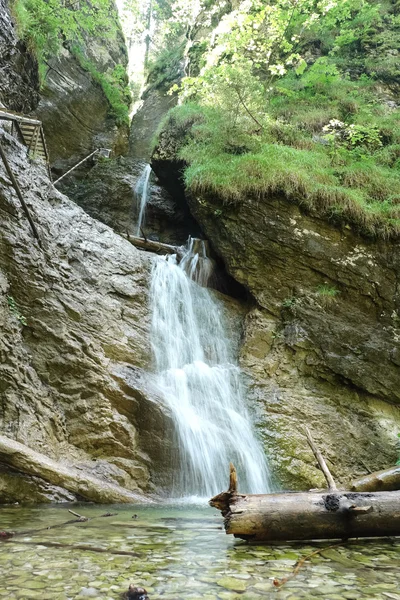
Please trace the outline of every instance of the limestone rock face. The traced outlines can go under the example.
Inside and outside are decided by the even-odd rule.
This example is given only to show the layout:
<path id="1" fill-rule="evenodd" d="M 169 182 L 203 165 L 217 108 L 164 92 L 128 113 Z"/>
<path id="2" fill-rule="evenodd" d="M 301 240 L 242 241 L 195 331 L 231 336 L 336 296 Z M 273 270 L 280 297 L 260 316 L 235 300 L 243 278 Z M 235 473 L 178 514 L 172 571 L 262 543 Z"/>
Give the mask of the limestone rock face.
<path id="1" fill-rule="evenodd" d="M 57 178 L 97 148 L 111 149 L 116 156 L 124 153 L 128 147 L 128 125 L 117 123 L 102 87 L 88 70 L 82 66 L 79 56 L 73 53 L 68 47 L 64 47 L 59 55 L 51 59 L 44 83 L 42 87 L 40 102 L 34 114 L 43 122 L 53 172 Z M 116 36 L 107 36 L 106 40 L 87 39 L 86 48 L 79 51 L 98 73 L 111 73 L 117 65 L 127 66 L 127 53 L 123 36 L 116 21 Z M 74 178 L 65 179 L 64 191 L 68 185 L 73 183 Z M 74 174 L 86 174 L 86 168 Z M 118 18 L 116 12 L 113 18 Z"/>
<path id="2" fill-rule="evenodd" d="M 74 466 L 132 490 L 149 486 L 149 458 L 146 445 L 149 423 L 163 423 L 156 403 L 146 404 L 147 391 L 139 375 L 150 366 L 148 278 L 152 258 L 140 252 L 106 226 L 94 220 L 50 184 L 43 166 L 26 160 L 26 149 L 2 131 L 4 147 L 40 234 L 43 250 L 37 244 L 4 170 L 0 166 L 0 207 L 2 223 L 0 238 L 0 432 L 54 459 Z M 140 432 L 134 425 L 140 421 Z"/>
<path id="3" fill-rule="evenodd" d="M 151 155 L 151 147 L 153 138 L 161 121 L 170 108 L 176 105 L 177 100 L 176 95 L 168 95 L 167 90 L 151 87 L 144 93 L 142 104 L 134 116 L 132 121 L 129 139 L 129 152 L 132 157 L 139 159 L 144 159 L 149 160 Z"/>
<path id="4" fill-rule="evenodd" d="M 8 6 L 7 0 L 0 0 L 0 104 L 2 104 L 7 108 L 19 112 L 29 112 L 35 108 L 39 100 L 38 89 L 39 91 L 39 82 L 37 70 L 37 62 L 29 51 L 24 43 L 17 38 L 15 29 Z"/>
<path id="5" fill-rule="evenodd" d="M 125 234 L 136 235 L 140 203 L 140 197 L 135 192 L 136 186 L 146 166 L 145 161 L 126 156 L 114 160 L 100 161 L 91 169 L 86 178 L 70 188 L 69 192 L 77 203 L 89 214 L 110 226 L 116 231 Z M 175 198 L 159 185 L 153 172 L 150 178 L 149 194 L 143 230 L 147 237 L 167 243 L 180 244 L 186 242 L 190 233 L 195 233 L 197 227 L 185 203 L 179 202 L 180 198 Z"/>
<path id="6" fill-rule="evenodd" d="M 244 197 L 235 205 L 223 205 L 215 195 L 206 191 L 200 196 L 186 195 L 192 213 L 231 275 L 251 293 L 257 305 L 245 321 L 241 359 L 243 368 L 248 377 L 249 399 L 255 403 L 260 430 L 278 480 L 288 488 L 317 486 L 323 483 L 302 431 L 305 424 L 309 426 L 338 480 L 343 481 L 353 476 L 393 464 L 396 458 L 395 443 L 400 424 L 400 297 L 399 293 L 400 259 L 395 245 L 361 238 L 349 228 L 339 229 L 313 215 L 306 214 L 282 197 L 254 198 Z M 161 134 L 161 142 L 153 158 L 153 167 L 166 184 L 167 177 L 176 182 L 180 176 L 173 148 L 179 146 L 179 140 Z"/>

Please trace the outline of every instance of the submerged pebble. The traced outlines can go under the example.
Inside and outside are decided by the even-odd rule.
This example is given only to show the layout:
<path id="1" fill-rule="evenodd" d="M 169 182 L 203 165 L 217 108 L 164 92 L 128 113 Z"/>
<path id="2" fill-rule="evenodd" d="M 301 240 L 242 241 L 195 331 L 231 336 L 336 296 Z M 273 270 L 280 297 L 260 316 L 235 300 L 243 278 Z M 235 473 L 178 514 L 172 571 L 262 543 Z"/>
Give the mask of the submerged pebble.
<path id="1" fill-rule="evenodd" d="M 316 599 L 331 600 L 399 600 L 397 573 L 400 555 L 400 540 L 383 540 L 349 543 L 334 549 L 325 548 L 321 554 L 311 558 L 294 578 L 278 589 L 273 584 L 274 578 L 283 579 L 291 574 L 298 559 L 306 556 L 325 544 L 286 544 L 278 546 L 250 546 L 227 535 L 221 530 L 210 527 L 210 518 L 219 526 L 221 519 L 212 509 L 191 507 L 135 507 L 140 527 L 132 529 L 131 511 L 114 506 L 110 512 L 119 513 L 111 519 L 96 519 L 30 535 L 29 545 L 24 545 L 22 538 L 0 544 L 0 571 L 2 578 L 0 597 L 9 600 L 82 600 L 90 598 L 101 600 L 119 600 L 132 582 L 147 589 L 150 600 L 308 600 Z M 3 507 L 1 511 L 3 528 L 15 530 L 34 529 L 69 520 L 64 507 L 27 508 Z M 127 556 L 64 548 L 48 548 L 45 543 L 55 541 L 65 544 L 100 547 L 115 551 L 128 550 L 137 552 L 139 556 Z M 79 511 L 90 517 L 102 514 L 105 507 L 79 506 Z"/>

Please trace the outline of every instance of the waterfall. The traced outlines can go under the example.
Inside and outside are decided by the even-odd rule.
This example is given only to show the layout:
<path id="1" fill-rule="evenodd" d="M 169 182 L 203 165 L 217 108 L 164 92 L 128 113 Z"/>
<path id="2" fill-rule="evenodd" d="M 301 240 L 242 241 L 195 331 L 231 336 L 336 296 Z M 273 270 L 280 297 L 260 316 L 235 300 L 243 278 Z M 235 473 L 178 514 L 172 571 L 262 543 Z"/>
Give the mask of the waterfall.
<path id="1" fill-rule="evenodd" d="M 139 211 L 136 235 L 140 237 L 142 235 L 141 230 L 144 224 L 146 207 L 148 201 L 149 195 L 149 188 L 150 176 L 152 171 L 151 167 L 148 163 L 144 169 L 141 175 L 136 184 L 135 189 L 135 195 L 138 201 L 138 207 Z"/>
<path id="2" fill-rule="evenodd" d="M 151 335 L 159 388 L 171 412 L 175 425 L 180 457 L 172 492 L 176 496 L 189 496 L 193 495 L 211 497 L 227 488 L 230 461 L 234 463 L 238 471 L 239 484 L 242 490 L 249 493 L 266 493 L 269 489 L 269 476 L 265 458 L 260 445 L 255 437 L 250 416 L 245 405 L 239 367 L 235 363 L 232 350 L 224 328 L 223 305 L 216 295 L 205 287 L 212 270 L 212 262 L 207 258 L 204 242 L 190 240 L 180 263 L 175 255 L 156 259 L 153 266 L 151 290 L 152 314 L 152 330 Z"/>

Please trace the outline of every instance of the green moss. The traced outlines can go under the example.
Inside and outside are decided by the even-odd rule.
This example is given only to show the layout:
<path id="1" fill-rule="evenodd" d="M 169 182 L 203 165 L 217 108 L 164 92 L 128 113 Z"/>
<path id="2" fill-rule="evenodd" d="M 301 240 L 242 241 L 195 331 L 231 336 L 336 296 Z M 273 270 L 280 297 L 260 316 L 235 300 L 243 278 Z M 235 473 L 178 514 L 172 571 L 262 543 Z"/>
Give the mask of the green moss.
<path id="1" fill-rule="evenodd" d="M 93 63 L 86 58 L 85 51 L 89 40 L 99 36 L 103 39 L 117 39 L 119 34 L 118 17 L 114 4 L 108 0 L 94 0 L 89 4 L 85 3 L 62 3 L 58 0 L 12 0 L 11 7 L 16 22 L 19 38 L 24 39 L 38 60 L 40 81 L 44 84 L 48 68 L 47 62 L 49 58 L 59 53 L 63 45 L 67 45 L 75 56 L 83 68 L 89 72 L 94 80 L 101 86 L 110 106 L 110 112 L 119 123 L 128 122 L 131 98 L 126 71 L 123 65 L 117 65 L 112 72 L 102 73 L 98 71 Z M 121 52 L 126 52 L 125 48 L 121 48 Z"/>
<path id="2" fill-rule="evenodd" d="M 176 140 L 175 151 L 180 159 L 186 161 L 185 184 L 193 193 L 206 194 L 217 202 L 238 204 L 249 195 L 261 199 L 273 194 L 279 194 L 313 212 L 336 222 L 344 221 L 356 227 L 361 233 L 388 238 L 400 234 L 400 176 L 399 111 L 385 112 L 381 106 L 372 102 L 370 81 L 362 80 L 356 94 L 355 83 L 343 81 L 343 89 L 352 90 L 352 94 L 347 93 L 346 101 L 356 115 L 362 115 L 368 106 L 370 130 L 377 133 L 381 142 L 371 150 L 361 142 L 357 145 L 345 144 L 336 152 L 324 138 L 322 127 L 338 115 L 339 105 L 344 102 L 344 90 L 334 89 L 333 96 L 299 92 L 285 104 L 274 95 L 271 101 L 271 116 L 262 132 L 248 132 L 240 120 L 233 124 L 221 110 L 192 104 L 184 104 L 173 109 L 161 125 L 158 136 Z M 286 121 L 283 117 L 282 110 L 293 112 L 297 118 Z M 315 138 L 315 131 L 319 131 L 319 136 Z M 308 111 L 313 104 L 315 110 Z"/>
<path id="3" fill-rule="evenodd" d="M 170 48 L 167 48 L 159 52 L 156 57 L 148 64 L 148 84 L 157 89 L 164 91 L 168 91 L 171 86 L 180 78 L 182 69 L 182 63 L 185 46 L 185 42 L 178 42 Z"/>
<path id="4" fill-rule="evenodd" d="M 111 73 L 103 73 L 99 72 L 93 62 L 89 60 L 78 46 L 72 46 L 71 50 L 75 57 L 78 61 L 82 68 L 89 72 L 95 82 L 100 85 L 110 105 L 110 113 L 116 120 L 118 124 L 129 124 L 129 109 L 131 97 L 130 91 L 128 85 L 128 80 L 125 68 L 121 65 L 117 65 Z"/>

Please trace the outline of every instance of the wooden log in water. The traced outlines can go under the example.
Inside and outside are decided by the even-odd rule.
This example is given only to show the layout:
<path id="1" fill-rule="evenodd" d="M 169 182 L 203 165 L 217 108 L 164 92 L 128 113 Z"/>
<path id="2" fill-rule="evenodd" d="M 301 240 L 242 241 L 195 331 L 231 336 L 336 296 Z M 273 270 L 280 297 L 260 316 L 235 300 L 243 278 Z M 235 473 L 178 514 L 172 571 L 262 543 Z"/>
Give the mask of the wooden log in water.
<path id="1" fill-rule="evenodd" d="M 352 482 L 351 487 L 351 491 L 367 492 L 400 490 L 400 465 L 381 471 L 372 473 Z"/>
<path id="2" fill-rule="evenodd" d="M 179 247 L 159 242 L 152 240 L 129 235 L 128 234 L 127 238 L 130 243 L 136 247 L 147 251 L 152 252 L 159 254 L 176 254 L 180 255 L 183 250 Z"/>
<path id="3" fill-rule="evenodd" d="M 240 495 L 231 485 L 229 490 L 211 499 L 209 503 L 223 513 L 226 533 L 242 539 L 257 541 L 308 540 L 317 539 L 345 539 L 357 537 L 400 536 L 400 492 L 379 492 L 373 493 L 342 491 L 280 493 L 261 495 Z"/>

